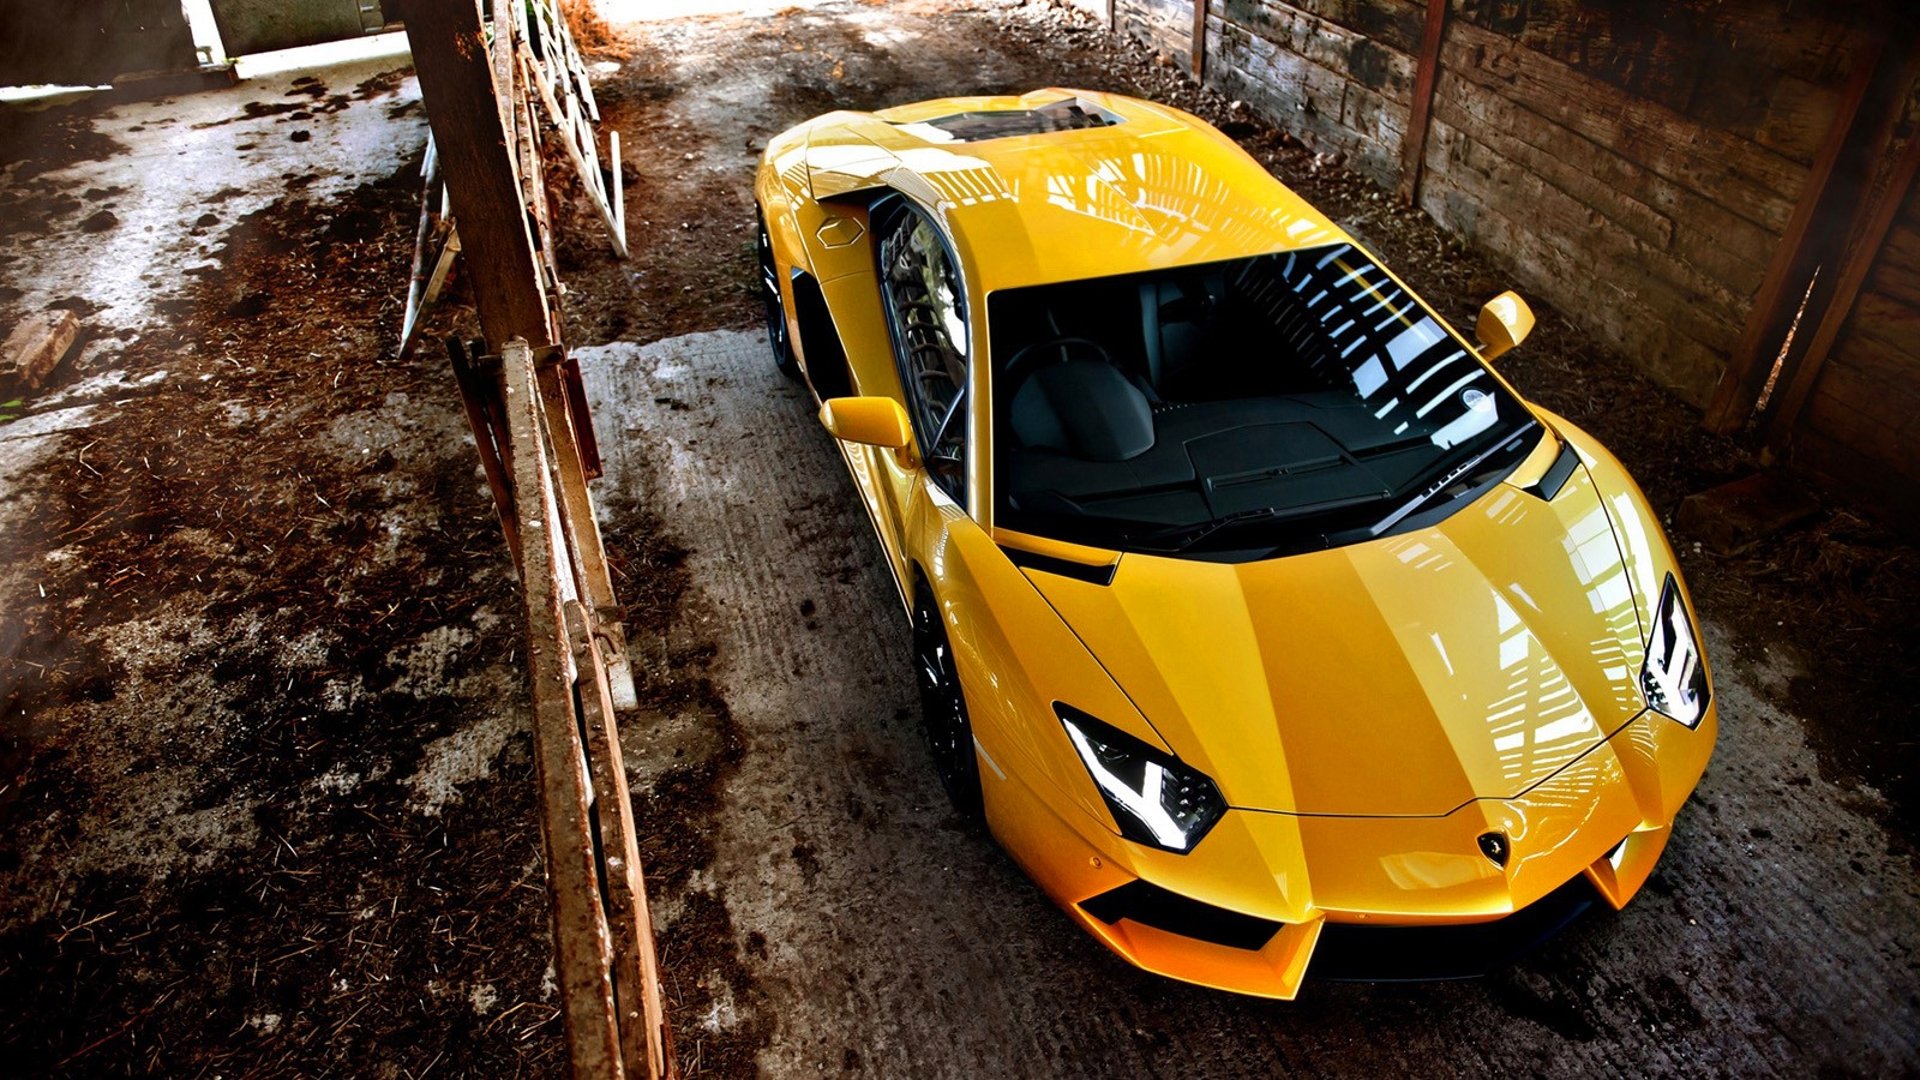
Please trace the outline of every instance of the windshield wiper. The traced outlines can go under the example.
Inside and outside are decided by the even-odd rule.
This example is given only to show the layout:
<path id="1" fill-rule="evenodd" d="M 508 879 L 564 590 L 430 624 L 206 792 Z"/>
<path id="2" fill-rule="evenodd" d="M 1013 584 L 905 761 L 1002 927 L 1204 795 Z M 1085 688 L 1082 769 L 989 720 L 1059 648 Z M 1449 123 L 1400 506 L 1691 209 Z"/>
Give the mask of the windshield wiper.
<path id="1" fill-rule="evenodd" d="M 1507 450 L 1538 425 L 1530 421 L 1510 437 L 1474 455 L 1458 466 L 1447 471 L 1410 500 L 1379 521 L 1367 528 L 1368 535 L 1377 537 L 1393 527 L 1439 495 L 1445 492 L 1461 477 L 1467 475 L 1495 454 Z"/>
<path id="2" fill-rule="evenodd" d="M 1289 507 L 1263 507 L 1234 512 L 1202 522 L 1178 525 L 1128 538 L 1130 544 L 1170 552 L 1183 552 L 1220 531 L 1255 523 L 1269 523 L 1315 517 L 1332 511 L 1381 501 L 1383 495 L 1370 494 Z"/>

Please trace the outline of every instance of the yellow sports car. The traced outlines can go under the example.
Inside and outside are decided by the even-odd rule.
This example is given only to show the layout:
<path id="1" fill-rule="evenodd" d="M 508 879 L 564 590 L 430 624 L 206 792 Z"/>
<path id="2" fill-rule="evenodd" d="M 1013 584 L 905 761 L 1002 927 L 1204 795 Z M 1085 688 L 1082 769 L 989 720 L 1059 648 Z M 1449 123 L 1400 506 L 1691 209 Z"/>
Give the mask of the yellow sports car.
<path id="1" fill-rule="evenodd" d="M 1705 658 L 1673 553 L 1643 495 L 1612 454 L 1568 421 L 1524 400 L 1489 364 L 1530 330 L 1533 316 L 1512 292 L 1487 303 L 1472 342 L 1443 321 L 1365 249 L 1205 122 L 1168 107 L 1108 94 L 1053 89 L 1020 96 L 952 99 L 816 118 L 771 140 L 755 183 L 768 333 L 777 364 L 810 386 L 870 514 L 909 620 L 932 756 L 947 790 L 1074 920 L 1131 963 L 1178 979 L 1251 994 L 1291 999 L 1306 978 L 1443 978 L 1486 970 L 1557 929 L 1596 900 L 1620 908 L 1646 882 L 1709 758 L 1718 727 Z"/>

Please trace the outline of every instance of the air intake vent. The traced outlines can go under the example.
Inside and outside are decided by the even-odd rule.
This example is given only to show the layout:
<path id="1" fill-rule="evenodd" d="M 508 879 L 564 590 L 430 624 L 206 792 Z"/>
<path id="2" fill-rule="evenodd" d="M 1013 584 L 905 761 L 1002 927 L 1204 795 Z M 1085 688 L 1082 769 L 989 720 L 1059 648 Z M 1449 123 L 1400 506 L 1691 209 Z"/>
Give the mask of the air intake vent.
<path id="1" fill-rule="evenodd" d="M 999 110 L 966 112 L 897 126 L 935 142 L 971 142 L 999 138 L 1107 127 L 1123 122 L 1121 117 L 1077 98 L 1067 98 L 1029 110 Z"/>
<path id="2" fill-rule="evenodd" d="M 1219 945 L 1246 950 L 1257 950 L 1265 946 L 1281 927 L 1280 923 L 1221 908 L 1177 894 L 1142 880 L 1136 880 L 1082 902 L 1078 905 L 1089 914 L 1109 924 L 1128 919 L 1149 927 Z"/>

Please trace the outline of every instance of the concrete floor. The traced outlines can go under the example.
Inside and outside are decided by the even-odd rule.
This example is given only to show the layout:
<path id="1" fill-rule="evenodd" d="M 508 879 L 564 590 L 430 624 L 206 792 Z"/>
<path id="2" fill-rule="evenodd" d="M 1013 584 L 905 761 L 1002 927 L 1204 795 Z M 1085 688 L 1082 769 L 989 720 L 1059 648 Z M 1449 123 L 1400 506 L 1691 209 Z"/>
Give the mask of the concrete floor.
<path id="1" fill-rule="evenodd" d="M 693 587 L 668 638 L 713 646 L 712 676 L 746 747 L 710 818 L 716 853 L 687 889 L 726 905 L 748 979 L 678 1032 L 684 1062 L 696 1042 L 752 1029 L 766 1075 L 976 1076 L 1271 1075 L 1895 1075 L 1920 1067 L 1920 1016 L 1914 966 L 1920 923 L 1915 872 L 1857 792 L 1822 780 L 1798 719 L 1770 703 L 1778 673 L 1741 662 L 1711 611 L 1703 616 L 1724 720 L 1717 755 L 1651 885 L 1621 914 L 1587 919 L 1515 969 L 1480 981 L 1396 986 L 1310 983 L 1294 1004 L 1264 1003 L 1187 987 L 1132 970 L 1068 922 L 990 841 L 964 833 L 950 812 L 922 747 L 903 616 L 852 486 L 802 392 L 775 374 L 759 333 L 718 331 L 579 353 L 608 455 L 609 543 L 634 543 L 622 524 L 638 506 L 687 544 Z M 681 718 L 626 726 L 629 758 L 642 788 L 689 746 Z M 658 905 L 669 956 L 682 898 Z"/>
<path id="2" fill-rule="evenodd" d="M 0 315 L 62 302 L 87 309 L 102 336 L 25 417 L 0 428 L 0 1056 L 25 1074 L 554 1074 L 563 1053 L 549 971 L 513 581 L 443 361 L 387 360 L 411 241 L 409 160 L 423 135 L 416 90 L 379 66 L 322 73 L 323 98 L 299 74 L 83 118 L 123 148 L 7 183 L 7 195 L 126 190 L 53 207 L 37 230 L 8 235 Z M 1312 985 L 1289 1006 L 1214 995 L 1132 971 L 1073 928 L 990 843 L 954 822 L 923 752 L 899 611 L 838 457 L 755 333 L 745 194 L 757 146 L 787 123 L 841 104 L 1088 80 L 1160 96 L 1174 84 L 1164 68 L 1059 31 L 1034 5 L 809 3 L 802 14 L 658 24 L 658 42 L 607 79 L 603 102 L 628 139 L 632 263 L 612 264 L 593 228 L 576 241 L 589 255 L 563 266 L 608 469 L 600 493 L 648 708 L 624 724 L 682 1063 L 688 1075 L 859 1076 L 1920 1072 L 1920 887 L 1906 841 L 1872 788 L 1825 767 L 1806 735 L 1821 718 L 1784 707 L 1799 672 L 1738 628 L 1733 603 L 1703 610 L 1723 711 L 1722 747 L 1656 878 L 1628 911 L 1576 927 L 1535 959 L 1485 981 L 1421 986 Z M 1341 217 L 1370 239 L 1395 240 L 1394 224 L 1361 194 Z M 121 223 L 103 234 L 80 223 L 105 202 Z M 432 332 L 472 326 L 456 302 Z M 336 111 L 274 109 L 351 97 Z"/>

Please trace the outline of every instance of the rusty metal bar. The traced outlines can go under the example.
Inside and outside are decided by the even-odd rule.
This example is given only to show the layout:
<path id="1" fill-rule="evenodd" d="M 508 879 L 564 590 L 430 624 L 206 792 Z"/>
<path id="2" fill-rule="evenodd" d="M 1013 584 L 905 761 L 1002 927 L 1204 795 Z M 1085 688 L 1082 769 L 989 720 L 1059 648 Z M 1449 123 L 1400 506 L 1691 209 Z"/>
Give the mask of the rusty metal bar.
<path id="1" fill-rule="evenodd" d="M 1410 105 L 1410 113 L 1402 148 L 1402 168 L 1398 190 L 1399 199 L 1408 206 L 1416 206 L 1424 164 L 1424 149 L 1431 122 L 1431 106 L 1436 84 L 1449 7 L 1449 0 L 1428 0 L 1420 55 Z"/>

